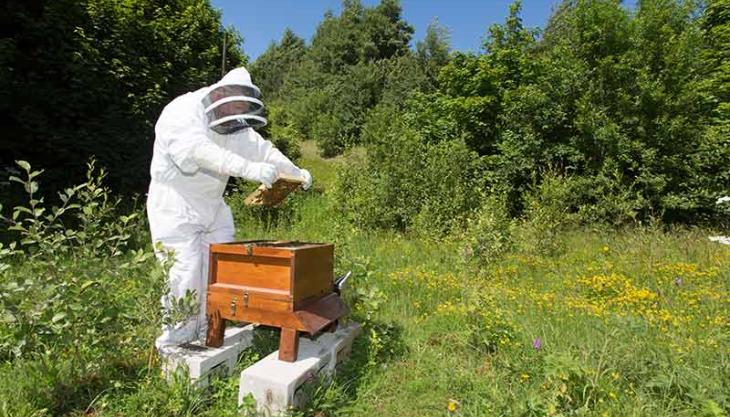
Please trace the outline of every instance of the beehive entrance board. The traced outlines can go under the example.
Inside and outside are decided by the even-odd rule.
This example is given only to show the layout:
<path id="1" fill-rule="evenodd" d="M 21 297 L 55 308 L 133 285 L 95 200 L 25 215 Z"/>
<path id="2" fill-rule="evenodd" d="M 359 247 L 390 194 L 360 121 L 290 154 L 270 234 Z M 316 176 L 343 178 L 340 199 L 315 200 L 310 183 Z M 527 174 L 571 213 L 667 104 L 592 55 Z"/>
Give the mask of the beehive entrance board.
<path id="1" fill-rule="evenodd" d="M 302 178 L 284 175 L 280 175 L 277 181 L 273 184 L 271 190 L 262 185 L 246 197 L 244 201 L 245 205 L 274 206 L 280 204 L 289 194 L 300 188 L 303 182 Z"/>
<path id="2" fill-rule="evenodd" d="M 281 328 L 280 359 L 290 361 L 296 360 L 298 332 L 304 332 L 313 335 L 329 327 L 349 311 L 339 296 L 333 290 L 333 278 L 334 246 L 330 244 L 284 241 L 256 240 L 210 245 L 210 266 L 207 296 L 207 310 L 209 326 L 206 344 L 210 346 L 220 346 L 226 320 L 264 324 Z"/>

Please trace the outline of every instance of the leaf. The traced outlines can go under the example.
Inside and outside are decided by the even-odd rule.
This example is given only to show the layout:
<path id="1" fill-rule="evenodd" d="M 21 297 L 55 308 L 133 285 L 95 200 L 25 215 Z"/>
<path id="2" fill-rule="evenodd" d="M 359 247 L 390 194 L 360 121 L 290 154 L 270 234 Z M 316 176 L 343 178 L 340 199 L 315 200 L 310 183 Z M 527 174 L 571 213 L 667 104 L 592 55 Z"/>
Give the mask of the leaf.
<path id="1" fill-rule="evenodd" d="M 54 315 L 51 320 L 52 323 L 56 323 L 64 319 L 67 315 L 66 313 L 62 312 Z"/>
<path id="2" fill-rule="evenodd" d="M 15 160 L 16 164 L 18 165 L 26 171 L 30 172 L 31 168 L 30 164 L 26 161 L 22 160 Z"/>
<path id="3" fill-rule="evenodd" d="M 727 416 L 723 409 L 719 405 L 719 404 L 712 400 L 708 399 L 709 400 L 705 400 L 702 406 L 702 410 L 703 416 L 714 417 L 723 417 Z"/>
<path id="4" fill-rule="evenodd" d="M 29 174 L 29 176 L 31 179 L 36 177 L 40 175 L 45 171 L 43 170 L 38 170 Z"/>
<path id="5" fill-rule="evenodd" d="M 25 181 L 24 181 L 19 178 L 15 176 L 10 176 L 9 179 L 10 181 L 17 182 L 23 184 L 25 184 Z"/>
<path id="6" fill-rule="evenodd" d="M 91 280 L 87 280 L 82 284 L 80 288 L 81 292 L 82 292 L 88 288 L 96 283 L 96 281 Z"/>

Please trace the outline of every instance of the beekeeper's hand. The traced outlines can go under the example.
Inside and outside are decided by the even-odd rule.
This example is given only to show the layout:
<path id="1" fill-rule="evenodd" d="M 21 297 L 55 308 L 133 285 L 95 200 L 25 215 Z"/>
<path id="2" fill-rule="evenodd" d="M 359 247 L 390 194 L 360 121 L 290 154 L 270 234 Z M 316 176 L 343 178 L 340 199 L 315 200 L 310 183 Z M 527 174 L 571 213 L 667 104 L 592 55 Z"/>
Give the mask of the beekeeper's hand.
<path id="1" fill-rule="evenodd" d="M 312 177 L 308 170 L 304 169 L 300 169 L 300 174 L 303 180 L 302 189 L 307 190 L 311 187 L 312 183 Z"/>
<path id="2" fill-rule="evenodd" d="M 278 170 L 273 164 L 253 162 L 247 165 L 244 169 L 244 171 L 241 176 L 252 181 L 261 182 L 267 189 L 271 188 L 273 184 L 278 178 Z"/>

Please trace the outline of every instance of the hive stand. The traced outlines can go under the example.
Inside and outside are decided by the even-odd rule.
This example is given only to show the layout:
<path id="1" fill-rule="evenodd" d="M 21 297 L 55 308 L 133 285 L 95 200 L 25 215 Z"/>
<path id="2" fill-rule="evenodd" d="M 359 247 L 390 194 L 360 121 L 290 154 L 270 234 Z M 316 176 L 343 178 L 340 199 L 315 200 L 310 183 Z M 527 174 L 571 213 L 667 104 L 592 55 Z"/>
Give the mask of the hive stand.
<path id="1" fill-rule="evenodd" d="M 259 324 L 281 327 L 278 358 L 283 361 L 292 362 L 297 360 L 299 341 L 299 332 L 305 332 L 312 336 L 322 331 L 333 332 L 337 327 L 337 320 L 349 310 L 337 294 L 331 294 L 314 302 L 301 310 L 277 314 L 263 311 L 258 312 L 249 310 L 247 313 L 250 320 Z M 217 347 L 222 345 L 226 324 L 219 311 L 217 310 L 209 315 L 208 330 L 206 341 L 207 346 Z"/>
<path id="2" fill-rule="evenodd" d="M 239 355 L 252 344 L 254 325 L 248 325 L 244 327 L 231 327 L 225 331 L 224 341 L 220 347 L 215 348 L 206 346 L 200 341 L 166 348 L 166 352 L 162 367 L 164 374 L 168 378 L 181 367 L 187 369 L 190 380 L 200 386 L 207 386 L 211 377 L 215 375 L 228 376 L 232 375 Z"/>
<path id="3" fill-rule="evenodd" d="M 354 340 L 361 332 L 361 325 L 352 322 L 347 325 L 340 326 L 335 332 L 329 332 L 312 339 L 301 338 L 298 360 L 291 362 L 286 362 L 278 359 L 278 353 L 274 352 L 241 372 L 239 391 L 239 405 L 243 404 L 247 395 L 254 398 L 259 415 L 274 416 L 286 413 L 290 408 L 304 405 L 308 399 L 306 385 L 330 378 L 349 357 Z"/>

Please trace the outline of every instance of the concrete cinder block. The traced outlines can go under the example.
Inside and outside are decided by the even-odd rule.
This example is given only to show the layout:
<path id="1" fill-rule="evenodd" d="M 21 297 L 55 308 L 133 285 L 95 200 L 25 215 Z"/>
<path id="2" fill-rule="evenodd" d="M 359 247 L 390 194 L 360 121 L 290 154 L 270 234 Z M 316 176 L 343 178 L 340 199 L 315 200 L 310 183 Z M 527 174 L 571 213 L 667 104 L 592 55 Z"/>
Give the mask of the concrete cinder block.
<path id="1" fill-rule="evenodd" d="M 243 371 L 241 375 L 239 390 L 239 405 L 243 403 L 245 397 L 250 394 L 256 401 L 258 411 L 264 415 L 278 415 L 292 407 L 301 406 L 307 398 L 303 389 L 308 382 L 321 378 L 326 379 L 331 377 L 336 371 L 338 366 L 349 358 L 353 342 L 356 336 L 361 333 L 361 326 L 357 323 L 352 322 L 345 326 L 341 326 L 335 333 L 325 333 L 312 340 L 300 337 L 297 362 L 286 362 L 278 360 L 278 351 L 274 352 Z"/>
<path id="2" fill-rule="evenodd" d="M 192 343 L 166 348 L 163 370 L 167 376 L 182 366 L 188 369 L 190 380 L 207 387 L 211 376 L 217 375 L 228 376 L 232 375 L 238 357 L 241 352 L 251 345 L 253 338 L 253 325 L 242 327 L 228 327 L 225 332 L 224 344 L 219 348 L 206 347 L 204 341 L 197 341 Z"/>

